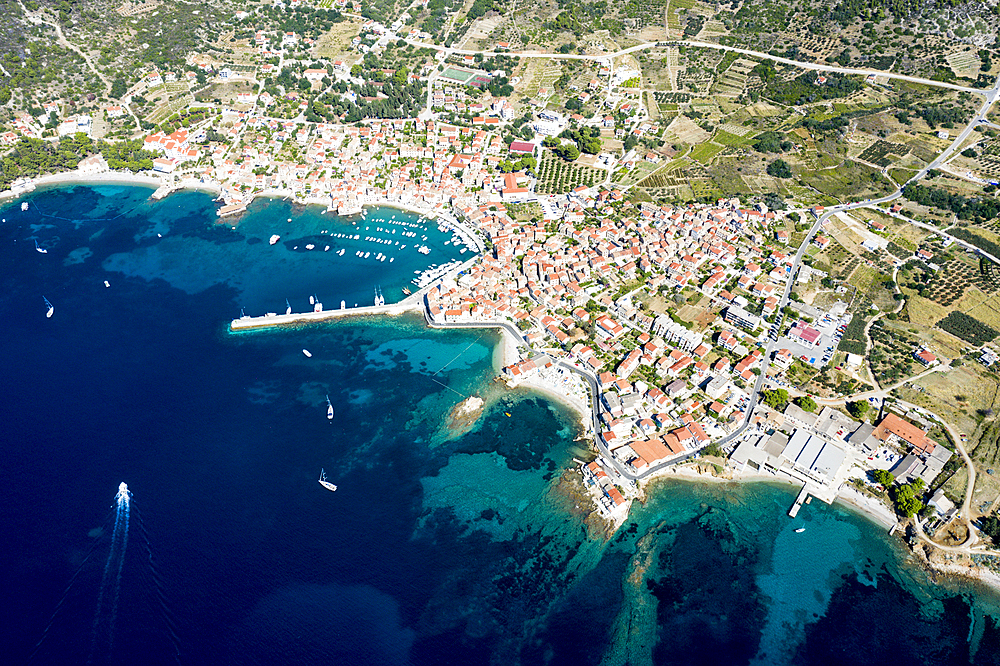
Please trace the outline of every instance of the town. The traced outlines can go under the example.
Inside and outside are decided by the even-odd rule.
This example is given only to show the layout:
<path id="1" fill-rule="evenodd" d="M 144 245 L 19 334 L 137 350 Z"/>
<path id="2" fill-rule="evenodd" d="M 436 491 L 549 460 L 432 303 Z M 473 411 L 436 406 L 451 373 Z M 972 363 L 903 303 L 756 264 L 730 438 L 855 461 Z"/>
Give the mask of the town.
<path id="1" fill-rule="evenodd" d="M 387 205 L 413 210 L 453 227 L 476 258 L 419 285 L 419 303 L 431 325 L 498 326 L 516 339 L 517 356 L 502 371 L 508 382 L 548 385 L 578 408 L 597 455 L 579 468 L 598 514 L 620 525 L 646 480 L 695 468 L 725 478 L 772 478 L 802 487 L 790 515 L 813 497 L 854 503 L 891 529 L 913 517 L 914 538 L 928 542 L 938 529 L 951 546 L 979 554 L 971 503 L 976 471 L 963 446 L 968 437 L 914 396 L 916 381 L 958 368 L 967 358 L 988 369 L 1000 360 L 993 328 L 959 311 L 939 320 L 938 328 L 953 338 L 919 336 L 893 327 L 926 292 L 920 280 L 941 274 L 942 265 L 978 266 L 988 284 L 995 246 L 981 236 L 913 218 L 928 211 L 905 199 L 907 183 L 944 174 L 966 186 L 997 187 L 986 161 L 977 141 L 998 90 L 963 87 L 890 72 L 802 74 L 789 64 L 784 76 L 821 100 L 860 92 L 859 109 L 883 103 L 894 81 L 943 87 L 967 107 L 974 92 L 986 103 L 958 135 L 931 125 L 914 132 L 920 152 L 810 117 L 798 128 L 785 122 L 770 130 L 756 120 L 704 122 L 687 94 L 642 91 L 641 51 L 674 53 L 680 41 L 644 42 L 616 52 L 566 45 L 556 54 L 521 53 L 509 42 L 494 38 L 473 53 L 440 44 L 406 11 L 390 23 L 362 17 L 360 3 L 339 0 L 309 16 L 329 27 L 345 25 L 343 57 L 319 57 L 316 31 L 260 29 L 261 9 L 234 13 L 232 40 L 243 60 L 198 52 L 181 67 L 143 67 L 110 98 L 54 99 L 16 112 L 0 143 L 23 156 L 57 140 L 82 152 L 71 166 L 77 175 L 101 179 L 136 177 L 155 184 L 157 200 L 180 188 L 206 188 L 220 195 L 219 222 L 236 225 L 255 197 L 289 197 L 347 217 L 362 214 L 366 206 Z M 804 154 L 815 133 L 833 129 L 870 175 L 833 197 L 820 194 L 801 168 L 799 186 L 751 196 L 728 195 L 704 174 L 683 182 L 670 167 L 696 155 L 698 175 L 718 154 L 732 159 L 765 183 L 784 183 L 793 175 L 780 157 L 750 172 L 751 153 Z M 727 53 L 728 67 L 741 62 L 747 96 L 775 76 L 765 54 Z M 550 81 L 527 61 L 575 57 Z M 36 173 L 4 173 L 13 195 L 31 191 Z M 990 518 L 1000 502 L 993 491 L 974 513 Z M 888 154 L 908 155 L 906 167 L 890 179 Z M 966 489 L 946 484 L 963 464 L 969 469 Z M 667 203 L 665 194 L 697 191 L 699 197 Z M 296 16 L 303 3 L 276 3 L 274 9 Z"/>

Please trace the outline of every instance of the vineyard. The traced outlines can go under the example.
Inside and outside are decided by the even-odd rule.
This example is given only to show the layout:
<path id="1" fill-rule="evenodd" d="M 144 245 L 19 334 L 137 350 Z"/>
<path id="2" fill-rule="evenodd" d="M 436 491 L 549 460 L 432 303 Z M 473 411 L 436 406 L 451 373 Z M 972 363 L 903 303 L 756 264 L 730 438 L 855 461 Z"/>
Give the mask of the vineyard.
<path id="1" fill-rule="evenodd" d="M 888 158 L 890 154 L 900 158 L 906 155 L 911 150 L 907 146 L 890 142 L 883 140 L 878 140 L 859 155 L 859 158 L 873 164 L 883 167 L 887 166 L 893 161 Z"/>

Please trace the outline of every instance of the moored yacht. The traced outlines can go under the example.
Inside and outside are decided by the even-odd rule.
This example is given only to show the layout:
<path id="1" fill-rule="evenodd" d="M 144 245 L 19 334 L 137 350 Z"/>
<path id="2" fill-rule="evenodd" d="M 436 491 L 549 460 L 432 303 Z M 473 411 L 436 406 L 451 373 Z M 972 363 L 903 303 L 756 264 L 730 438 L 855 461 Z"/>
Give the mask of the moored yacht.
<path id="1" fill-rule="evenodd" d="M 332 420 L 334 417 L 334 409 L 328 395 L 327 394 L 326 398 L 328 405 L 327 416 L 328 420 Z"/>
<path id="2" fill-rule="evenodd" d="M 269 240 L 269 244 L 273 246 L 274 245 L 280 240 L 280 236 L 277 234 L 275 234 L 271 236 Z"/>
<path id="3" fill-rule="evenodd" d="M 54 307 L 48 299 L 43 296 L 43 300 L 47 307 L 46 318 L 52 318 L 54 311 Z"/>

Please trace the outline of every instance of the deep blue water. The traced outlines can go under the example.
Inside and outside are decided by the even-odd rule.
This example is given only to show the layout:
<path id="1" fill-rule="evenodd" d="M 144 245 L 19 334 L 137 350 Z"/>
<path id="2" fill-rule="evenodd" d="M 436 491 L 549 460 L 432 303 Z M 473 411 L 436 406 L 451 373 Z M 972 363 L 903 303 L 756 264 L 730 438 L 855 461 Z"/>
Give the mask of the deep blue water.
<path id="1" fill-rule="evenodd" d="M 145 188 L 80 186 L 35 192 L 25 213 L 14 202 L 0 213 L 0 350 L 3 372 L 2 526 L 0 639 L 9 663 L 351 664 L 882 664 L 997 664 L 1000 647 L 996 595 L 967 583 L 934 584 L 881 529 L 849 511 L 813 502 L 794 524 L 786 517 L 795 490 L 777 486 L 661 482 L 610 542 L 591 531 L 563 473 L 581 455 L 573 415 L 543 399 L 494 384 L 494 332 L 427 330 L 419 318 L 367 319 L 231 335 L 225 325 L 243 306 L 251 314 L 283 307 L 285 297 L 302 310 L 313 292 L 330 306 L 342 299 L 367 303 L 375 283 L 394 301 L 415 270 L 460 256 L 435 227 L 426 230 L 431 256 L 401 250 L 392 264 L 303 250 L 304 242 L 352 223 L 275 201 L 257 205 L 233 228 L 217 225 L 208 195 L 182 192 L 154 204 Z M 488 410 L 469 433 L 450 431 L 446 414 L 472 392 L 487 398 Z M 125 480 L 132 492 L 127 546 L 113 539 L 116 489 Z M 333 494 L 315 483 L 321 467 L 340 489 Z M 327 393 L 337 409 L 332 423 L 324 417 Z M 385 209 L 368 216 L 402 219 L 405 214 Z M 46 320 L 43 294 L 56 306 Z M 270 233 L 281 233 L 281 244 L 267 246 Z M 35 253 L 33 238 L 49 251 Z"/>

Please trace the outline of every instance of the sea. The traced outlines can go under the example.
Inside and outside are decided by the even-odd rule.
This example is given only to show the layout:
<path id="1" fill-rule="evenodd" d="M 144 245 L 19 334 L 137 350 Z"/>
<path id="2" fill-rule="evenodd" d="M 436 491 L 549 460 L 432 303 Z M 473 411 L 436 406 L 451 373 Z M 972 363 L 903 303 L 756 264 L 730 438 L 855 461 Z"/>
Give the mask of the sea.
<path id="1" fill-rule="evenodd" d="M 3 368 L 0 585 L 0 644 L 9 664 L 637 665 L 668 664 L 1000 664 L 1000 598 L 984 586 L 964 579 L 932 578 L 896 537 L 848 507 L 812 502 L 793 520 L 786 515 L 798 489 L 769 483 L 654 482 L 619 531 L 609 535 L 589 515 L 574 461 L 592 457 L 574 412 L 537 394 L 497 383 L 499 335 L 491 330 L 432 330 L 417 316 L 348 318 L 305 326 L 231 333 L 228 323 L 241 314 L 308 310 L 310 295 L 329 307 L 369 305 L 378 287 L 391 304 L 427 266 L 467 258 L 434 223 L 392 208 L 371 208 L 365 218 L 341 218 L 279 200 L 256 201 L 242 217 L 218 220 L 211 195 L 187 190 L 153 202 L 150 188 L 111 184 L 40 188 L 0 208 L 0 350 Z M 454 406 L 473 394 L 486 400 L 483 415 L 471 425 L 450 418 Z M 322 470 L 337 489 L 334 493 L 317 483 Z"/>

